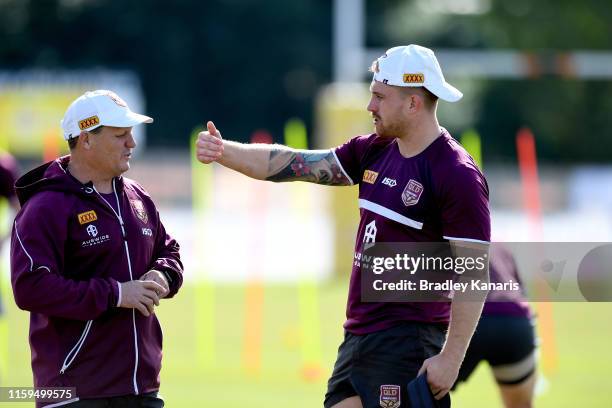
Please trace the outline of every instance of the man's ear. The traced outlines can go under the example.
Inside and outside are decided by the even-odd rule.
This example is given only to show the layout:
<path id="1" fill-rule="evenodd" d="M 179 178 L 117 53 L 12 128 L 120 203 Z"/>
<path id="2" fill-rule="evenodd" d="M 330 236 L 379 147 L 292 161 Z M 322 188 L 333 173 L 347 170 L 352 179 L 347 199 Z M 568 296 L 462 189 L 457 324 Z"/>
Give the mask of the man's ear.
<path id="1" fill-rule="evenodd" d="M 415 113 L 419 111 L 422 108 L 423 102 L 422 98 L 419 95 L 415 94 L 410 94 L 408 97 L 408 111 L 411 113 Z"/>
<path id="2" fill-rule="evenodd" d="M 88 150 L 91 149 L 92 142 L 91 133 L 90 133 L 86 131 L 82 131 L 80 134 L 79 138 L 78 143 L 82 145 L 84 149 Z"/>

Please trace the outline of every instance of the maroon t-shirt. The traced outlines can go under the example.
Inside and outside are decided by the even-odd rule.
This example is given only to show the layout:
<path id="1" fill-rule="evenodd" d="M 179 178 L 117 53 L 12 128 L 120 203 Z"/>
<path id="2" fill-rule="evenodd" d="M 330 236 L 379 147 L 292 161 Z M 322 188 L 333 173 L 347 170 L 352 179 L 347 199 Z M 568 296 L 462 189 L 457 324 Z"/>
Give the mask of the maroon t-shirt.
<path id="1" fill-rule="evenodd" d="M 417 302 L 405 303 L 361 302 L 361 268 L 359 260 L 364 243 L 383 242 L 438 242 L 448 240 L 478 241 L 488 243 L 490 239 L 490 220 L 488 202 L 488 187 L 484 177 L 468 153 L 442 128 L 440 136 L 418 155 L 408 158 L 402 157 L 396 139 L 379 137 L 375 134 L 355 137 L 333 150 L 343 170 L 353 183 L 359 183 L 360 222 L 356 238 L 355 253 L 348 296 L 346 330 L 355 334 L 364 334 L 389 328 L 403 321 L 413 321 L 437 323 L 448 323 L 450 316 L 450 302 Z"/>

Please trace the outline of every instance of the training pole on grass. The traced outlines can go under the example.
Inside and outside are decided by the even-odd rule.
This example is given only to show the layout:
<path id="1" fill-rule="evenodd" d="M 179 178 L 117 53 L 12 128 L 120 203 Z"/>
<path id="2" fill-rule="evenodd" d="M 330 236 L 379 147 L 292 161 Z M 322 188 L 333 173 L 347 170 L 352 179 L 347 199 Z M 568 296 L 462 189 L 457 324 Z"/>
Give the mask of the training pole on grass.
<path id="1" fill-rule="evenodd" d="M 299 318 L 300 328 L 300 350 L 302 362 L 301 375 L 307 381 L 316 381 L 322 376 L 321 361 L 320 326 L 317 284 L 310 271 L 306 270 L 299 264 L 297 272 L 299 276 L 298 287 Z M 296 225 L 307 225 L 309 216 L 312 211 L 312 207 L 310 199 L 309 185 L 305 185 L 301 183 L 293 183 L 288 186 L 292 205 L 296 218 Z M 285 124 L 285 145 L 298 149 L 308 149 L 307 134 L 304 123 L 298 119 L 291 119 Z"/>
<path id="2" fill-rule="evenodd" d="M 263 315 L 264 300 L 263 269 L 265 262 L 263 258 L 265 251 L 265 242 L 262 238 L 262 231 L 265 231 L 269 206 L 269 185 L 265 182 L 253 181 L 249 183 L 252 189 L 250 196 L 250 220 L 252 224 L 252 230 L 250 236 L 254 241 L 249 245 L 250 250 L 249 257 L 251 261 L 248 266 L 248 275 L 245 290 L 244 330 L 242 350 L 242 365 L 247 375 L 257 376 L 261 373 L 262 361 Z M 251 143 L 257 143 L 272 144 L 272 136 L 266 130 L 260 130 L 253 133 L 251 137 Z"/>
<path id="3" fill-rule="evenodd" d="M 10 279 L 5 280 L 4 259 L 0 259 L 0 310 L 4 310 L 0 314 L 0 347 L 0 384 L 5 383 L 9 373 L 9 361 L 10 351 L 9 342 L 10 338 L 9 333 L 9 325 L 7 309 L 7 302 L 12 298 L 12 294 L 9 289 L 10 285 Z M 0 197 L 0 233 L 3 237 L 10 233 L 9 217 L 10 207 L 6 198 Z M 4 244 L 9 244 L 8 238 Z"/>
<path id="4" fill-rule="evenodd" d="M 195 250 L 203 255 L 195 258 L 197 263 L 195 272 L 199 275 L 195 280 L 195 293 L 194 297 L 195 311 L 196 349 L 197 362 L 202 367 L 208 369 L 215 367 L 216 344 L 215 339 L 216 332 L 215 327 L 215 289 L 202 262 L 203 257 L 214 255 L 206 253 L 205 241 L 202 234 L 198 233 L 195 237 Z M 196 155 L 196 144 L 198 133 L 206 129 L 203 127 L 197 127 L 192 132 L 190 141 L 191 155 L 192 197 L 192 210 L 196 225 L 195 231 L 200 232 L 206 231 L 205 218 L 207 211 L 211 206 L 214 177 L 214 164 L 206 165 L 198 161 Z"/>
<path id="5" fill-rule="evenodd" d="M 0 302 L 4 302 L 4 305 L 0 304 L 0 309 L 4 308 L 4 313 L 0 315 L 0 348 L 0 384 L 5 383 L 9 372 L 9 365 L 8 361 L 9 355 L 9 342 L 10 338 L 9 334 L 8 319 L 5 303 L 10 299 L 12 295 L 9 290 L 10 284 L 10 280 L 4 280 L 4 268 L 0 266 Z M 0 201 L 0 234 L 4 235 L 9 233 L 11 228 L 8 217 L 9 211 L 9 204 L 7 199 L 3 198 Z M 0 154 L 9 150 L 9 142 L 5 132 L 0 132 Z M 0 259 L 1 265 L 4 265 L 3 259 Z M 5 240 L 7 245 L 9 240 Z"/>
<path id="6" fill-rule="evenodd" d="M 10 354 L 9 349 L 9 342 L 10 338 L 9 333 L 9 326 L 6 303 L 11 298 L 11 294 L 7 287 L 11 284 L 4 280 L 4 268 L 0 265 L 0 302 L 4 302 L 4 305 L 0 305 L 0 308 L 4 308 L 4 312 L 0 316 L 0 344 L 3 344 L 0 347 L 0 384 L 5 383 L 9 373 L 9 362 L 8 362 Z M 4 215 L 7 213 L 3 213 L 3 217 L 2 222 L 5 222 Z M 4 266 L 3 259 L 0 260 Z"/>
<path id="7" fill-rule="evenodd" d="M 536 150 L 534 136 L 530 129 L 524 127 L 518 131 L 516 139 L 518 161 L 521 177 L 523 196 L 523 206 L 527 213 L 532 234 L 530 235 L 536 240 L 541 240 L 543 236 L 542 214 L 541 209 L 540 192 Z M 542 354 L 544 371 L 548 374 L 553 374 L 557 367 L 557 355 L 553 311 L 553 306 L 550 301 L 536 302 L 538 319 L 542 341 Z M 538 291 L 545 294 L 548 289 L 538 286 Z"/>
<path id="8" fill-rule="evenodd" d="M 54 160 L 59 157 L 60 153 L 60 146 L 59 144 L 61 136 L 55 130 L 50 130 L 45 132 L 43 136 L 43 144 L 42 157 L 44 163 Z"/>
<path id="9" fill-rule="evenodd" d="M 10 338 L 9 333 L 9 323 L 6 303 L 12 298 L 12 294 L 9 289 L 10 285 L 10 280 L 5 280 L 4 277 L 5 273 L 4 268 L 4 259 L 0 259 L 0 304 L 0 310 L 4 309 L 3 313 L 0 312 L 0 344 L 3 346 L 0 346 L 0 385 L 6 382 L 10 370 L 9 367 L 9 361 L 10 351 L 9 342 Z M 5 227 L 8 227 L 9 219 L 8 221 L 9 208 L 8 201 L 3 196 L 0 200 L 0 221 L 2 224 L 2 234 L 6 234 Z M 4 243 L 9 244 L 8 239 Z"/>
<path id="10" fill-rule="evenodd" d="M 483 168 L 482 157 L 481 138 L 477 131 L 473 129 L 469 129 L 461 134 L 460 141 L 462 145 L 468 152 L 472 157 L 477 165 L 482 171 Z"/>

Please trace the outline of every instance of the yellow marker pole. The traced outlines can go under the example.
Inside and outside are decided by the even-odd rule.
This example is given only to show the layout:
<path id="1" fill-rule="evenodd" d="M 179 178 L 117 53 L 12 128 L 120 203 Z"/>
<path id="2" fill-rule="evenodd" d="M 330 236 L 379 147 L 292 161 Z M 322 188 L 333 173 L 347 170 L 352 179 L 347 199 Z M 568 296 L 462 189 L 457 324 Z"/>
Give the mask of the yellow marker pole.
<path id="1" fill-rule="evenodd" d="M 4 280 L 4 271 L 1 265 L 5 265 L 0 258 L 0 310 L 5 309 L 4 314 L 0 314 L 0 344 L 3 344 L 0 347 L 0 384 L 2 384 L 4 379 L 8 377 L 9 367 L 8 358 L 9 360 L 9 342 L 10 338 L 9 334 L 8 319 L 6 315 L 6 302 L 12 295 L 9 290 L 10 282 Z M 9 204 L 7 198 L 0 197 L 0 237 L 4 237 L 10 234 L 9 215 Z M 0 154 L 8 151 L 9 145 L 9 140 L 5 132 L 0 132 Z M 8 237 L 4 242 L 8 244 L 10 239 Z M 3 248 L 0 244 L 0 250 Z"/>
<path id="2" fill-rule="evenodd" d="M 6 132 L 1 132 L 0 130 L 0 152 L 8 152 L 9 150 L 9 139 L 7 136 Z"/>
<path id="3" fill-rule="evenodd" d="M 299 268 L 298 296 L 300 324 L 300 349 L 302 360 L 301 374 L 306 381 L 316 381 L 322 376 L 321 360 L 320 327 L 318 293 L 317 285 L 311 275 L 309 276 L 307 271 Z M 290 188 L 291 202 L 297 217 L 297 225 L 307 225 L 309 214 L 312 210 L 310 200 L 309 185 L 297 184 L 291 184 Z M 284 135 L 286 145 L 298 149 L 308 149 L 306 127 L 300 119 L 291 119 L 286 123 Z"/>
<path id="4" fill-rule="evenodd" d="M 4 309 L 4 313 L 0 313 L 0 344 L 3 344 L 0 347 L 0 383 L 1 385 L 8 376 L 9 370 L 9 340 L 10 342 L 8 319 L 6 306 L 8 301 L 12 296 L 9 289 L 10 282 L 4 280 L 4 260 L 0 258 L 0 310 Z M 8 201 L 3 196 L 0 200 L 0 221 L 4 231 L 4 227 L 8 222 Z M 5 242 L 8 244 L 8 238 Z"/>
<path id="5" fill-rule="evenodd" d="M 216 347 L 215 336 L 215 292 L 214 285 L 206 275 L 203 265 L 199 264 L 195 272 L 201 275 L 196 279 L 195 302 L 196 355 L 199 365 L 205 368 L 213 368 L 215 364 Z M 195 231 L 205 231 L 205 215 L 211 204 L 211 192 L 213 188 L 213 165 L 206 165 L 199 162 L 196 157 L 196 144 L 198 132 L 204 131 L 204 127 L 198 127 L 193 130 L 191 137 L 192 194 L 192 209 L 196 223 Z M 204 243 L 200 235 L 196 235 L 196 249 L 204 251 Z"/>

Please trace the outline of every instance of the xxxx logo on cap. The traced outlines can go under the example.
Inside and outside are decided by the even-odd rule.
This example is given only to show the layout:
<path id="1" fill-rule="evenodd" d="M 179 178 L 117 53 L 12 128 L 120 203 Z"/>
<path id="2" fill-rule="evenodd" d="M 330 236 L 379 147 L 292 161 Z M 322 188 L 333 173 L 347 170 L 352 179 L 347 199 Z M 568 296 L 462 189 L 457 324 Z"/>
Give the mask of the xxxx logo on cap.
<path id="1" fill-rule="evenodd" d="M 424 83 L 424 74 L 420 73 L 407 73 L 403 75 L 403 82 L 406 83 Z"/>
<path id="2" fill-rule="evenodd" d="M 84 130 L 93 126 L 99 125 L 100 123 L 99 117 L 95 115 L 90 117 L 89 117 L 78 122 L 80 130 Z"/>

